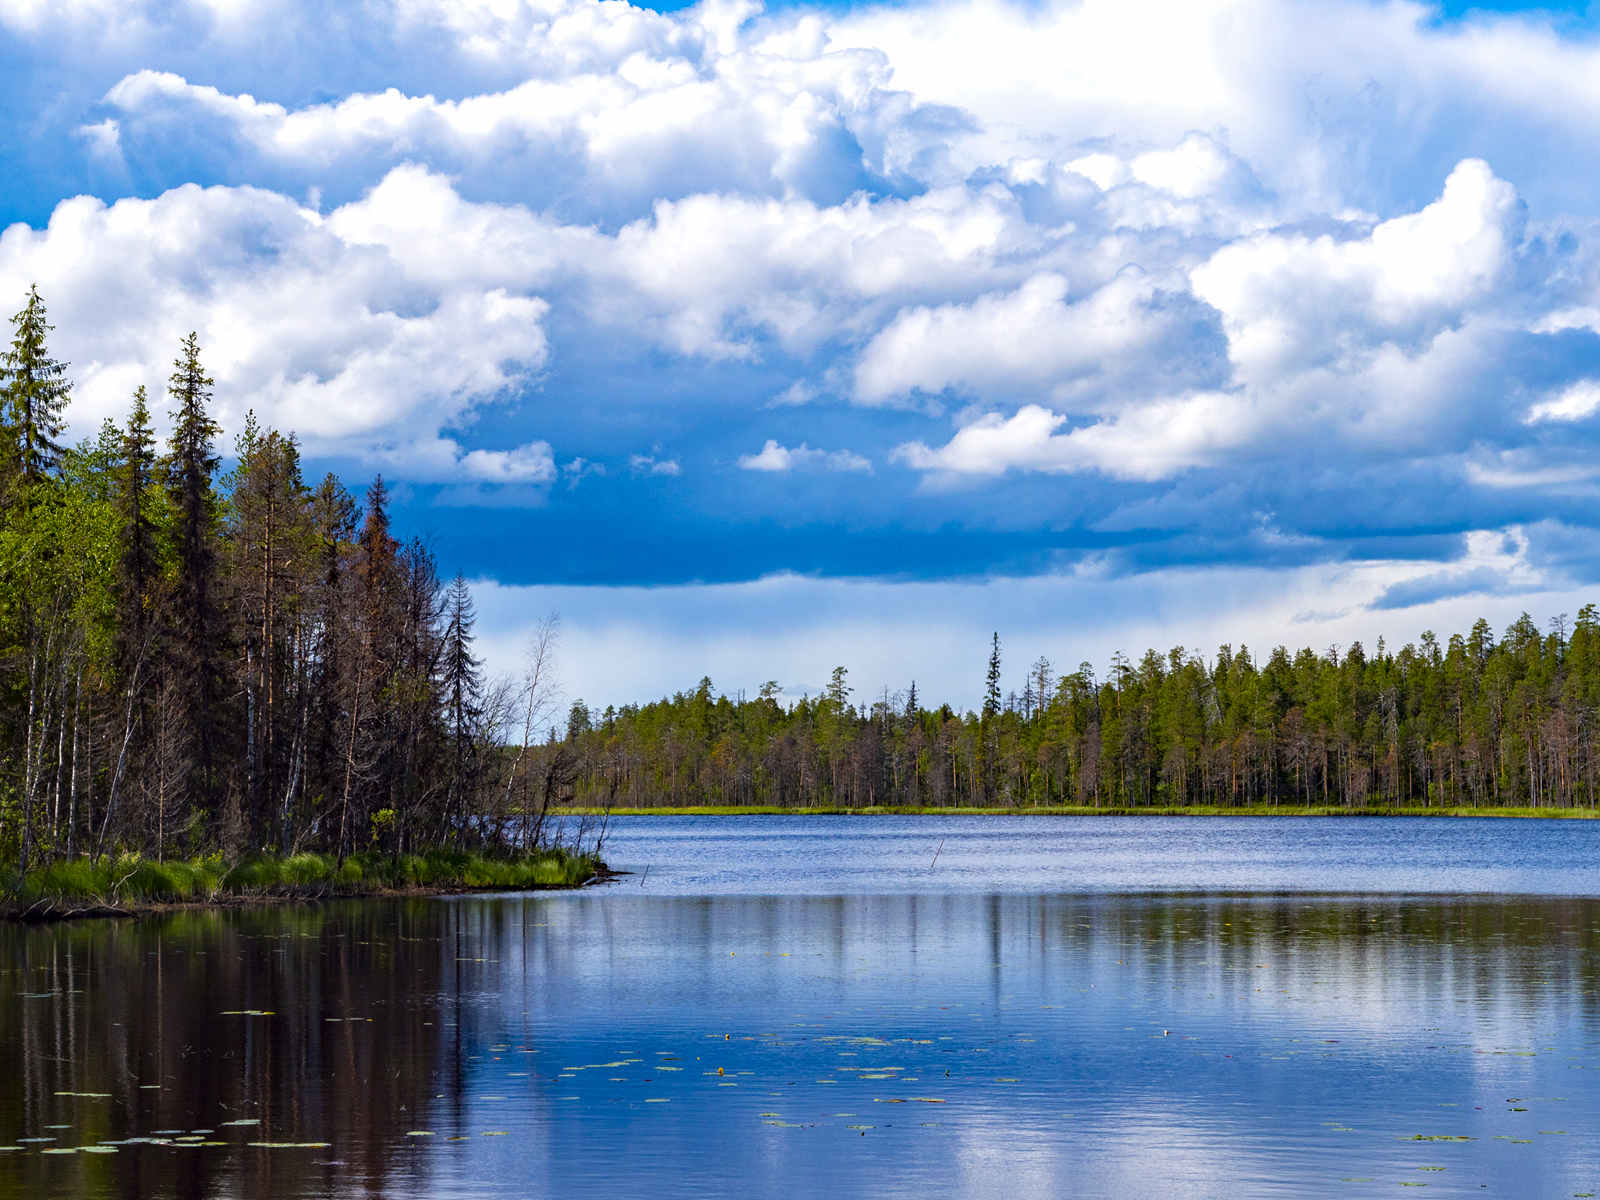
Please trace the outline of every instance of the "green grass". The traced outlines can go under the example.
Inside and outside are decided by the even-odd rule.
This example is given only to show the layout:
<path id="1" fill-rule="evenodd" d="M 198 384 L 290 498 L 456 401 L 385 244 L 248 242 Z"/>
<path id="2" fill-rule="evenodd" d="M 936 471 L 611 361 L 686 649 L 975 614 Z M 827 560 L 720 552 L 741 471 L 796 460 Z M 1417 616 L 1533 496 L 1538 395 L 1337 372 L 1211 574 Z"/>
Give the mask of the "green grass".
<path id="1" fill-rule="evenodd" d="M 16 915 L 63 907 L 222 902 L 240 897 L 369 895 L 393 891 L 475 889 L 521 889 L 576 886 L 592 878 L 601 865 L 593 855 L 579 855 L 561 850 L 546 850 L 527 855 L 495 857 L 460 851 L 433 850 L 413 855 L 362 854 L 348 857 L 342 865 L 331 855 L 304 853 L 288 856 L 255 853 L 231 864 L 218 857 L 158 862 L 135 854 L 91 860 L 85 857 L 54 862 L 29 872 L 12 900 L 0 908 Z M 0 863 L 0 880 L 15 880 L 17 869 Z"/>
<path id="2" fill-rule="evenodd" d="M 1312 806 L 1286 803 L 1278 805 L 1218 806 L 1032 806 L 957 806 L 947 807 L 879 806 L 868 807 L 693 806 L 595 809 L 577 808 L 567 810 L 576 815 L 598 815 L 607 811 L 611 816 L 672 815 L 1067 815 L 1094 816 L 1264 816 L 1297 817 L 1311 816 L 1500 817 L 1560 819 L 1600 819 L 1600 811 L 1585 808 L 1432 806 L 1398 807 L 1371 805 L 1348 807 L 1342 805 Z"/>

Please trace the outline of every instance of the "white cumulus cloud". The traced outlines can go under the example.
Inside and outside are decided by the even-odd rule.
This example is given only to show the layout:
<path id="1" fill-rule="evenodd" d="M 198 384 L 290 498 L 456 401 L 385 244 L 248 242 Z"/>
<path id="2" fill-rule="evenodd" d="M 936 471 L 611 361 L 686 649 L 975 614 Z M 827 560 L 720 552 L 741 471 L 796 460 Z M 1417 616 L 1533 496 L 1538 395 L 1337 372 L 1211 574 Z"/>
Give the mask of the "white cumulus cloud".
<path id="1" fill-rule="evenodd" d="M 1452 171 L 1438 200 L 1419 211 L 1377 225 L 1367 237 L 1340 242 L 1329 236 L 1265 234 L 1226 246 L 1191 273 L 1196 294 L 1222 312 L 1232 357 L 1244 379 L 1258 383 L 1292 369 L 1359 356 L 1386 340 L 1434 333 L 1484 298 L 1508 266 L 1518 208 L 1516 192 L 1481 160 L 1465 160 Z"/>
<path id="2" fill-rule="evenodd" d="M 0 234 L 0 294 L 41 285 L 78 387 L 75 433 L 123 410 L 134 385 L 159 387 L 181 334 L 198 331 L 230 430 L 254 407 L 263 421 L 301 432 L 311 453 L 348 455 L 469 494 L 543 496 L 561 479 L 587 493 L 735 459 L 748 471 L 834 470 L 851 503 L 910 487 L 902 473 L 868 474 L 886 456 L 948 487 L 953 520 L 1015 487 L 1037 519 L 1103 527 L 1153 513 L 1177 529 L 1203 508 L 1221 524 L 1337 492 L 1366 529 L 1428 496 L 1403 524 L 1499 527 L 1506 494 L 1565 496 L 1589 486 L 1600 357 L 1600 197 L 1571 165 L 1600 155 L 1600 45 L 1532 14 L 1440 20 L 1427 5 L 1349 0 L 944 0 L 817 10 L 710 0 L 668 15 L 609 0 L 0 0 L 0 23 L 15 46 L 13 211 L 51 219 Z M 808 439 L 854 451 L 761 444 L 771 406 L 812 404 Z M 688 470 L 682 486 L 727 486 L 727 472 Z M 1442 491 L 1400 485 L 1425 468 Z"/>
<path id="3" fill-rule="evenodd" d="M 16 224 L 0 235 L 0 294 L 18 295 L 37 282 L 58 328 L 55 352 L 72 363 L 75 427 L 86 430 L 107 416 L 121 419 L 134 388 L 143 384 L 159 397 L 182 334 L 195 331 L 216 386 L 216 414 L 227 429 L 238 430 L 249 408 L 266 424 L 299 433 L 312 453 L 350 453 L 455 474 L 455 445 L 442 431 L 471 422 L 481 407 L 508 395 L 547 362 L 546 300 L 498 286 L 412 277 L 384 246 L 343 239 L 332 223 L 270 191 L 187 186 L 152 200 L 124 200 L 108 206 L 87 196 L 61 203 L 43 231 Z M 468 471 L 488 470 L 491 459 L 473 460 Z"/>
<path id="4" fill-rule="evenodd" d="M 1464 160 L 1449 174 L 1438 200 L 1351 237 L 1261 233 L 1225 244 L 1188 272 L 1194 296 L 1218 314 L 1230 369 L 1211 386 L 1138 388 L 1138 377 L 1123 378 L 1106 398 L 1070 387 L 1080 375 L 1147 359 L 1163 328 L 1183 315 L 1157 305 L 1150 284 L 1125 275 L 1076 305 L 1063 304 L 1064 280 L 1041 275 L 1011 295 L 903 314 L 867 347 L 858 366 L 857 388 L 870 398 L 906 389 L 960 386 L 991 400 L 1030 389 L 1053 405 L 1025 404 L 1010 419 L 992 411 L 966 424 L 940 449 L 916 441 L 899 447 L 896 459 L 916 469 L 949 474 L 997 475 L 1011 469 L 1057 472 L 1095 470 L 1117 478 L 1153 480 L 1224 461 L 1266 461 L 1288 449 L 1343 445 L 1352 452 L 1462 441 L 1461 403 L 1496 356 L 1493 348 L 1519 318 L 1501 288 L 1511 274 L 1522 212 L 1515 191 L 1479 160 Z M 1589 391 L 1581 384 L 1531 411 L 1528 420 L 1586 416 Z M 1091 418 L 1059 433 L 1071 413 Z"/>
<path id="5" fill-rule="evenodd" d="M 1055 390 L 1086 377 L 1125 374 L 1153 349 L 1181 312 L 1157 308 L 1155 284 L 1141 271 L 1127 271 L 1076 303 L 1068 302 L 1069 280 L 1053 271 L 1036 274 L 1012 292 L 983 295 L 970 304 L 920 306 L 900 312 L 865 348 L 855 370 L 855 397 L 866 403 L 878 403 L 915 391 L 937 394 L 948 387 L 986 394 L 1023 388 Z"/>
<path id="6" fill-rule="evenodd" d="M 739 465 L 742 469 L 773 473 L 785 472 L 809 466 L 821 466 L 831 471 L 848 472 L 871 472 L 870 460 L 846 450 L 829 452 L 810 448 L 803 443 L 798 447 L 786 448 L 773 439 L 768 439 L 758 454 L 740 456 Z"/>
<path id="7" fill-rule="evenodd" d="M 1593 415 L 1600 407 L 1600 384 L 1592 379 L 1583 379 L 1567 387 L 1551 398 L 1533 405 L 1529 411 L 1527 419 L 1529 423 L 1546 420 L 1561 421 L 1577 421 Z"/>
<path id="8" fill-rule="evenodd" d="M 1025 405 L 1010 418 L 985 413 L 961 427 L 946 445 L 933 449 L 918 441 L 897 446 L 893 458 L 916 470 L 952 475 L 999 476 L 1013 469 L 1058 473 L 1098 470 L 1113 477 L 1138 480 L 1158 480 L 1185 469 L 1218 461 L 1219 454 L 1247 439 L 1249 422 L 1233 397 L 1203 394 L 1161 401 L 1136 408 L 1121 417 L 1058 433 L 1068 418 L 1036 404 Z"/>
<path id="9" fill-rule="evenodd" d="M 555 466 L 551 447 L 547 442 L 539 441 L 507 451 L 473 450 L 463 455 L 459 461 L 460 473 L 467 479 L 491 483 L 544 483 L 555 479 Z"/>

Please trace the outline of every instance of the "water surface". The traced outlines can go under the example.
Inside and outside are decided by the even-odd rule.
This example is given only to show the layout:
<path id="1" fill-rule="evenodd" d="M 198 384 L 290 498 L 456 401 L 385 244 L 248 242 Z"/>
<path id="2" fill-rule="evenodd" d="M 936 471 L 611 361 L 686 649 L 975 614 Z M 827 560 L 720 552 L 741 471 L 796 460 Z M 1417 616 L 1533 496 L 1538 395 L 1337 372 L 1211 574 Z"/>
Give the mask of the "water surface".
<path id="1" fill-rule="evenodd" d="M 651 891 L 701 895 L 955 893 L 1033 894 L 1174 891 L 1600 895 L 1600 821 L 1507 819 L 1242 817 L 886 816 L 628 817 L 614 820 L 605 853 L 612 865 L 650 874 L 644 885 Z"/>
<path id="2" fill-rule="evenodd" d="M 561 894 L 349 902 L 0 930 L 0 1146 L 0 1196 L 555 1197 L 576 1194 L 919 1197 L 1369 1197 L 1425 1184 L 1428 1195 L 1567 1196 L 1600 1191 L 1599 899 L 1588 823 L 1396 821 L 892 821 L 810 819 L 624 822 L 607 856 L 640 872 L 608 888 Z"/>

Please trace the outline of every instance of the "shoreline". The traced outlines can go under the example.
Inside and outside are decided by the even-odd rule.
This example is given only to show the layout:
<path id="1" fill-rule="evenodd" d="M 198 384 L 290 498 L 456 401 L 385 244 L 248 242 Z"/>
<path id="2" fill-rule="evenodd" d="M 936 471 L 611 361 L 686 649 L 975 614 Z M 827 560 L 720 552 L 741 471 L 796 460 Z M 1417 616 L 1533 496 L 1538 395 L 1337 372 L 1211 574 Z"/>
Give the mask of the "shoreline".
<path id="1" fill-rule="evenodd" d="M 461 895 L 471 895 L 571 891 L 614 881 L 630 872 L 616 871 L 602 864 L 589 877 L 574 883 L 531 884 L 518 886 L 447 884 L 398 888 L 384 888 L 272 890 L 259 893 L 229 892 L 206 898 L 175 900 L 134 899 L 124 902 L 93 901 L 86 898 L 41 898 L 23 908 L 0 909 L 0 922 L 19 924 L 42 924 L 92 918 L 138 919 L 186 911 L 251 909 L 346 900 L 411 898 L 422 899 Z"/>
<path id="2" fill-rule="evenodd" d="M 307 852 L 286 856 L 249 852 L 230 864 L 217 855 L 185 859 L 149 860 L 139 854 L 55 859 L 20 876 L 0 901 L 0 921 L 25 924 L 92 917 L 139 917 L 183 910 L 245 908 L 351 899 L 570 890 L 612 879 L 616 875 L 597 854 L 552 846 L 532 853 L 490 857 L 479 853 L 434 848 L 403 855 L 365 853 L 338 860 L 330 855 Z M 17 873 L 17 866 L 0 864 L 0 876 Z"/>
<path id="3" fill-rule="evenodd" d="M 1077 806 L 953 806 L 949 807 L 901 806 L 839 807 L 701 806 L 587 808 L 579 806 L 561 811 L 574 816 L 919 816 L 1122 816 L 1139 817 L 1162 816 L 1213 817 L 1470 818 L 1581 820 L 1600 819 L 1600 809 L 1513 807 L 1386 807 L 1302 806 L 1298 805 L 1101 807 Z"/>

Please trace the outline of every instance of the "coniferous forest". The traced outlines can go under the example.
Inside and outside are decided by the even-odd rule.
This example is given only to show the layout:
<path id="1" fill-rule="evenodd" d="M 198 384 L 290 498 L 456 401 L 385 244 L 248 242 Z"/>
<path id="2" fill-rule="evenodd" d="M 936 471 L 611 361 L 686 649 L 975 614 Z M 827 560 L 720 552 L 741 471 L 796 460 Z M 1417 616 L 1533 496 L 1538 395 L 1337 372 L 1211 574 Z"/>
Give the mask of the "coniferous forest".
<path id="1" fill-rule="evenodd" d="M 1002 692 L 1001 646 L 995 637 L 981 711 L 925 706 L 914 686 L 856 704 L 841 666 L 823 694 L 784 706 L 774 683 L 752 699 L 714 696 L 711 681 L 658 703 L 597 712 L 573 704 L 567 724 L 579 798 L 594 805 L 1072 806 L 1099 808 L 1291 806 L 1318 808 L 1594 808 L 1600 761 L 1600 611 L 1587 604 L 1573 621 L 1558 616 L 1544 632 L 1525 614 L 1498 638 L 1485 620 L 1443 642 L 1431 631 L 1394 652 L 1384 644 L 1256 655 L 1225 645 L 1210 660 L 1181 646 L 1132 661 L 1119 655 L 1102 681 L 1089 663 L 1061 675 L 1042 657 L 1027 668 L 1022 688 Z"/>
<path id="2" fill-rule="evenodd" d="M 473 608 L 465 580 L 441 581 L 429 546 L 392 533 L 381 477 L 357 500 L 332 474 L 307 482 L 294 436 L 248 423 L 236 443 L 233 469 L 221 474 L 209 379 L 194 335 L 182 341 L 165 390 L 173 432 L 162 446 L 153 431 L 152 400 L 142 386 L 130 399 L 127 420 L 71 447 L 60 444 L 70 392 L 66 365 L 50 357 L 45 304 L 30 290 L 3 359 L 3 443 L 0 447 L 0 771 L 0 857 L 26 870 L 56 860 L 133 853 L 156 857 L 301 853 L 391 855 L 447 847 L 476 851 L 535 849 L 561 837 L 543 818 L 568 785 L 563 755 L 527 744 L 549 705 L 548 659 L 535 654 L 524 679 L 488 684 L 473 650 Z"/>
<path id="3" fill-rule="evenodd" d="M 1485 621 L 1442 640 L 1430 631 L 1400 648 L 1251 651 L 1224 645 L 1212 659 L 1182 648 L 1114 660 L 1103 681 L 1088 663 L 1062 674 L 1041 657 L 1007 690 L 997 636 L 979 712 L 926 704 L 914 688 L 857 702 L 842 666 L 823 694 L 786 703 L 775 683 L 753 698 L 714 695 L 711 681 L 656 703 L 595 710 L 573 702 L 563 729 L 551 730 L 554 629 L 542 625 L 517 678 L 489 680 L 473 650 L 473 605 L 465 579 L 441 580 L 430 546 L 391 531 L 381 477 L 358 499 L 332 474 L 307 482 L 294 436 L 247 421 L 224 472 L 201 349 L 193 335 L 181 342 L 165 392 L 172 433 L 160 444 L 145 387 L 130 397 L 127 418 L 70 447 L 61 443 L 70 391 L 67 367 L 50 356 L 45 304 L 30 290 L 4 358 L 0 461 L 0 856 L 22 867 L 105 854 L 404 854 L 441 847 L 496 851 L 549 845 L 570 806 L 970 807 L 1595 807 L 1600 617 L 1593 605 L 1542 630 L 1526 615 L 1497 637 Z"/>

